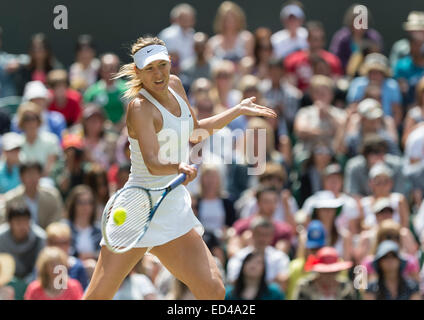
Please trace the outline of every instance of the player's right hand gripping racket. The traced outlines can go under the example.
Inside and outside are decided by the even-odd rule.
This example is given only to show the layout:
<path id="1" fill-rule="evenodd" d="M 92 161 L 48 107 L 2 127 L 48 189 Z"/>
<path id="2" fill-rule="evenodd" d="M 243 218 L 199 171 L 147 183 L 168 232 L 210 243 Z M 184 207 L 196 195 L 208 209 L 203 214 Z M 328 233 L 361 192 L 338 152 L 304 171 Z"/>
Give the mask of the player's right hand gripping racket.
<path id="1" fill-rule="evenodd" d="M 162 201 L 171 191 L 184 182 L 186 178 L 186 174 L 182 173 L 164 187 L 158 188 L 146 188 L 139 186 L 128 186 L 116 192 L 112 199 L 108 203 L 103 212 L 102 219 L 102 230 L 104 241 L 109 250 L 116 253 L 123 253 L 128 251 L 133 248 L 138 241 L 144 236 L 155 213 Z M 163 192 L 154 205 L 152 202 L 151 192 L 156 192 L 163 191 Z M 192 165 L 197 169 L 200 165 Z"/>

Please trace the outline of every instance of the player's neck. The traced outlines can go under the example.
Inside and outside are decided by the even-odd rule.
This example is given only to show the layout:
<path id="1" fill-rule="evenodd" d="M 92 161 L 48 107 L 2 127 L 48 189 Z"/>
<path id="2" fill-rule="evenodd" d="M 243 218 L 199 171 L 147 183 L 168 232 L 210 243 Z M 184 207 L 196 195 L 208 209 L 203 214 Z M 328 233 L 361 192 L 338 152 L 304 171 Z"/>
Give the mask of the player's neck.
<path id="1" fill-rule="evenodd" d="M 165 105 L 166 105 L 171 102 L 170 92 L 169 92 L 168 88 L 163 89 L 165 90 L 157 91 L 149 91 L 149 92 L 160 104 Z"/>

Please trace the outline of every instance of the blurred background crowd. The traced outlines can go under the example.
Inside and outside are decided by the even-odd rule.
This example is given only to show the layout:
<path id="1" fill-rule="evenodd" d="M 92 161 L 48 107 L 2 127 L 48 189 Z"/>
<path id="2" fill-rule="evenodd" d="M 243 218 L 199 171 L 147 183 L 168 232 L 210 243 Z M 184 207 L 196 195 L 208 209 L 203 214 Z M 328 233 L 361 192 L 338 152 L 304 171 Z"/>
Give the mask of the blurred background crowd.
<path id="1" fill-rule="evenodd" d="M 201 155 L 211 160 L 201 166 L 197 179 L 187 186 L 192 196 L 192 208 L 205 228 L 204 239 L 217 261 L 226 285 L 226 299 L 422 299 L 424 292 L 424 12 L 411 10 L 401 26 L 405 36 L 389 48 L 383 48 L 384 35 L 370 25 L 365 29 L 355 27 L 355 5 L 346 9 L 343 26 L 334 34 L 326 34 L 323 22 L 309 20 L 301 3 L 295 0 L 284 3 L 280 11 L 281 30 L 274 32 L 265 25 L 254 30 L 247 30 L 247 17 L 240 5 L 226 0 L 211 17 L 215 34 L 209 35 L 196 28 L 196 8 L 188 4 L 179 4 L 170 11 L 170 24 L 156 36 L 165 41 L 172 60 L 171 73 L 180 77 L 199 120 L 234 106 L 245 98 L 256 96 L 259 104 L 271 107 L 279 114 L 277 119 L 240 117 L 205 142 Z M 0 29 L 0 299 L 80 299 L 90 280 L 99 252 L 101 213 L 109 197 L 126 183 L 130 172 L 129 145 L 125 122 L 127 102 L 123 97 L 126 81 L 111 79 L 122 63 L 114 52 L 97 52 L 95 38 L 87 34 L 80 35 L 75 44 L 75 62 L 65 66 L 55 54 L 45 34 L 35 33 L 29 41 L 29 52 L 14 55 L 3 50 L 2 34 L 14 31 Z M 166 270 L 155 256 L 146 255 L 126 278 L 114 299 L 194 299 L 189 290 Z M 261 175 L 248 175 L 248 169 L 253 167 L 239 141 L 246 141 L 245 129 L 266 132 L 266 169 Z M 228 139 L 235 142 L 224 148 L 213 147 Z M 259 139 L 253 139 L 253 150 L 259 149 Z M 228 158 L 239 160 L 226 165 Z M 69 277 L 63 277 L 63 265 Z"/>

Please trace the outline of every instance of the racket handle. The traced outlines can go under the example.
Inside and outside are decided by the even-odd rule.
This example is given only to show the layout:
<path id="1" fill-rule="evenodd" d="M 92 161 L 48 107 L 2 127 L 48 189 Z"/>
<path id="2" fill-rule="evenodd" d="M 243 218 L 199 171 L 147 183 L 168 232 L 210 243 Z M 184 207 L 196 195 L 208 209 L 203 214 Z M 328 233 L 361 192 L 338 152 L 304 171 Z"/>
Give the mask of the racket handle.
<path id="1" fill-rule="evenodd" d="M 175 188 L 185 181 L 186 177 L 186 175 L 185 173 L 181 173 L 173 180 L 169 183 L 169 187 L 171 190 Z M 191 166 L 197 169 L 198 169 L 200 165 L 199 164 L 195 164 Z"/>

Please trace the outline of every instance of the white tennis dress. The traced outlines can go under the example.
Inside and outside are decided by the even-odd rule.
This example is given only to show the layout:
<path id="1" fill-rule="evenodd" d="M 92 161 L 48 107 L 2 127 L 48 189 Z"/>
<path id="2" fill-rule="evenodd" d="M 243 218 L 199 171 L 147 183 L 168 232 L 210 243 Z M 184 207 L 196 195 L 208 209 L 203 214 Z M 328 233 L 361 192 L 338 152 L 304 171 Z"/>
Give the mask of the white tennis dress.
<path id="1" fill-rule="evenodd" d="M 191 198 L 189 193 L 185 186 L 180 185 L 169 193 L 163 200 L 155 213 L 148 229 L 145 234 L 135 247 L 145 247 L 149 248 L 164 244 L 185 234 L 193 228 L 202 236 L 204 232 L 204 228 L 191 209 Z M 181 116 L 177 117 L 170 112 L 163 106 L 151 95 L 144 89 L 140 89 L 140 93 L 155 106 L 160 111 L 163 121 L 163 125 L 161 130 L 157 134 L 160 149 L 159 154 L 159 158 L 164 158 L 175 161 L 189 163 L 189 138 L 193 130 L 193 120 L 189 108 L 186 103 L 173 89 L 169 87 L 170 91 L 178 101 L 181 111 Z M 128 181 L 124 187 L 132 185 L 136 185 L 148 188 L 164 187 L 166 185 L 177 176 L 177 174 L 162 176 L 154 175 L 150 174 L 145 164 L 139 147 L 138 140 L 128 137 L 130 145 L 131 170 Z M 151 192 L 153 205 L 156 202 L 162 193 L 162 192 Z M 103 238 L 101 244 L 105 244 Z"/>

